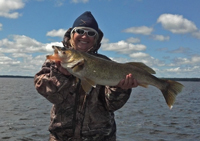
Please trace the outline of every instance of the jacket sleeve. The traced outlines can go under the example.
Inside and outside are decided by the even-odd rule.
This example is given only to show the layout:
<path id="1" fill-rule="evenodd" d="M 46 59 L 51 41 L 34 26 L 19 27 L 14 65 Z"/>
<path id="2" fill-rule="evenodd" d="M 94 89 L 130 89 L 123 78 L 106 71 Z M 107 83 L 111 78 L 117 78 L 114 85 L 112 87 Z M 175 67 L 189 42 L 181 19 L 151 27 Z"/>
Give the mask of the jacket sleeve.
<path id="1" fill-rule="evenodd" d="M 38 92 L 39 93 L 52 103 L 54 104 L 58 104 L 62 102 L 66 97 L 67 94 L 74 91 L 75 87 L 73 81 L 72 75 L 68 76 L 64 75 L 58 71 L 57 67 L 56 67 L 55 63 L 49 60 L 46 60 L 42 67 L 42 69 L 35 75 L 34 79 L 34 83 L 35 87 Z M 62 90 L 65 89 L 67 90 Z"/>
<path id="2" fill-rule="evenodd" d="M 120 88 L 116 87 L 113 87 L 105 86 L 105 98 L 106 106 L 109 111 L 115 111 L 121 108 L 128 100 L 130 96 L 132 89 L 124 90 Z"/>

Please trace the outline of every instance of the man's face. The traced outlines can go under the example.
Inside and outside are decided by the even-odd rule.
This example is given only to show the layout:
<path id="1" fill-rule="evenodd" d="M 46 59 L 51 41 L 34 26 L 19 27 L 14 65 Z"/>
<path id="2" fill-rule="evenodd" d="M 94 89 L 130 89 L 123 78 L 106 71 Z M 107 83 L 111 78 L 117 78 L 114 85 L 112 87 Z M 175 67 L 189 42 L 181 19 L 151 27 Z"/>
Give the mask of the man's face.
<path id="1" fill-rule="evenodd" d="M 90 35 L 90 31 L 92 30 L 85 28 L 84 27 L 80 33 L 80 31 L 76 32 L 78 31 L 75 32 L 73 37 L 75 48 L 76 50 L 86 52 L 94 46 L 95 38 L 95 36 L 89 36 L 88 37 L 88 33 Z"/>

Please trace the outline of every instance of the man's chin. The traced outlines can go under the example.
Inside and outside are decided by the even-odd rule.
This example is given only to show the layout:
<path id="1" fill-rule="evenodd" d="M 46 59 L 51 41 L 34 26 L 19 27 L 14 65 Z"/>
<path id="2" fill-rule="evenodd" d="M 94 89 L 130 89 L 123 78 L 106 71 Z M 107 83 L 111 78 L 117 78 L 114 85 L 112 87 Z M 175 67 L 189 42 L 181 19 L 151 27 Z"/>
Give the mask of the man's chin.
<path id="1" fill-rule="evenodd" d="M 77 50 L 85 52 L 90 49 L 86 47 L 81 46 L 83 47 L 78 47 Z"/>
<path id="2" fill-rule="evenodd" d="M 86 49 L 78 48 L 76 49 L 79 51 L 86 52 L 87 50 Z"/>

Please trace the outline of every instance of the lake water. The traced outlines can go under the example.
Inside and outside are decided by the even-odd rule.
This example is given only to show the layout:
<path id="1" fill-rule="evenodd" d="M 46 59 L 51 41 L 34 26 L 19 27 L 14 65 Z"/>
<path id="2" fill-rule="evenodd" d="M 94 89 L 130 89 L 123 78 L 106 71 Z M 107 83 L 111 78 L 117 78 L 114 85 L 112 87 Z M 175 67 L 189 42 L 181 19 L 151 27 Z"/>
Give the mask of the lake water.
<path id="1" fill-rule="evenodd" d="M 178 95 L 176 101 L 172 110 L 169 110 L 160 91 L 156 88 L 151 86 L 147 89 L 140 87 L 133 89 L 131 97 L 125 105 L 119 110 L 115 114 L 117 125 L 117 141 L 195 141 L 200 140 L 200 82 L 184 82 L 180 82 L 185 85 L 183 92 Z M 33 80 L 32 78 L 0 78 L 0 140 L 7 141 L 47 141 L 49 135 L 48 128 L 50 119 L 49 112 L 50 114 L 51 105 L 48 101 L 37 93 L 34 87 Z"/>

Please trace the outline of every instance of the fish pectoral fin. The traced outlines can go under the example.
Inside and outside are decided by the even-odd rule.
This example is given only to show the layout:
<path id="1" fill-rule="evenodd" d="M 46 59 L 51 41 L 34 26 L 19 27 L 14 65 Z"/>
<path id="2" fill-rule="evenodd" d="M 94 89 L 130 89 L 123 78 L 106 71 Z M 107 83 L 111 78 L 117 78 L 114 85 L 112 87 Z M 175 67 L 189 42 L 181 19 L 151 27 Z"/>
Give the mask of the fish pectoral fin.
<path id="1" fill-rule="evenodd" d="M 81 85 L 83 89 L 86 93 L 86 94 L 90 94 L 89 93 L 91 90 L 93 86 L 85 80 L 81 80 Z"/>
<path id="2" fill-rule="evenodd" d="M 93 87 L 96 87 L 96 83 L 94 81 L 87 78 L 84 79 Z"/>
<path id="3" fill-rule="evenodd" d="M 151 74 L 156 74 L 156 73 L 153 69 L 141 62 L 130 62 L 126 63 L 126 64 L 138 67 L 150 73 Z"/>
<path id="4" fill-rule="evenodd" d="M 67 67 L 72 69 L 73 72 L 77 72 L 83 69 L 84 65 L 84 59 L 80 59 L 78 60 L 71 62 L 73 63 L 68 63 Z"/>

